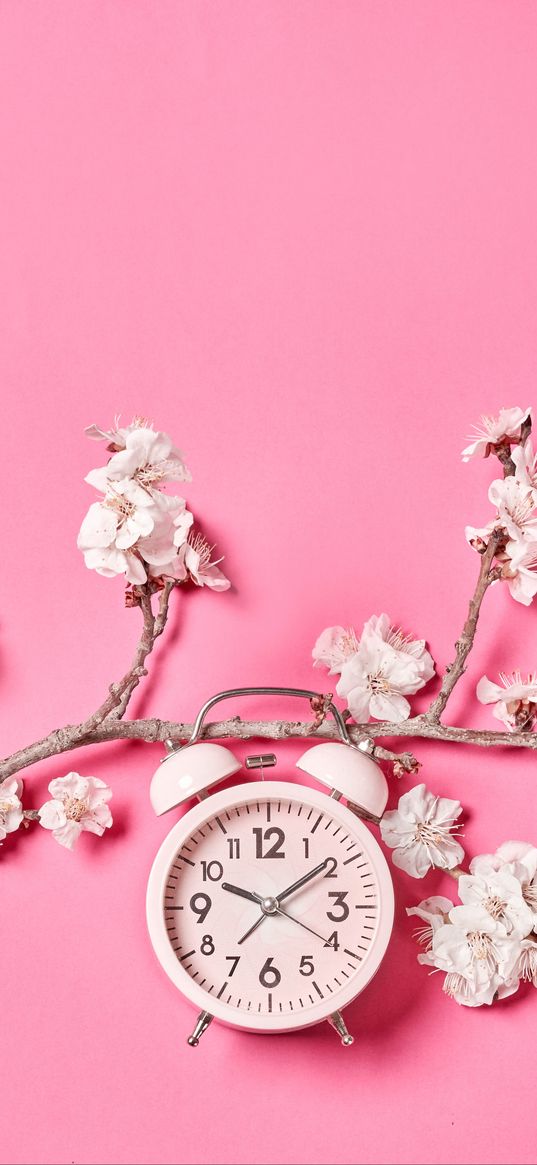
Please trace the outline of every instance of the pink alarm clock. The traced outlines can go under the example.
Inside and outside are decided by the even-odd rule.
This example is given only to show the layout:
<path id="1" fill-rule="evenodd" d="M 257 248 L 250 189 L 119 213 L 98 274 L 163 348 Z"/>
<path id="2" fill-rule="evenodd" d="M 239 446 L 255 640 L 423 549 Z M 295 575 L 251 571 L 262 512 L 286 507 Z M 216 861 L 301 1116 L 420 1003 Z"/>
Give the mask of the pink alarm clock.
<path id="1" fill-rule="evenodd" d="M 267 1033 L 290 1032 L 328 1019 L 346 1046 L 353 1042 L 342 1016 L 343 1009 L 368 985 L 385 954 L 393 926 L 394 898 L 390 872 L 379 845 L 357 813 L 378 820 L 387 802 L 387 782 L 380 768 L 361 746 L 353 745 L 340 712 L 330 703 L 342 742 L 329 741 L 311 746 L 298 760 L 298 768 L 329 789 L 330 793 L 291 781 L 243 781 L 209 795 L 206 790 L 240 772 L 242 764 L 227 747 L 200 740 L 205 715 L 219 700 L 244 695 L 289 695 L 312 699 L 319 694 L 294 688 L 239 688 L 213 696 L 201 709 L 188 745 L 169 752 L 152 779 L 150 795 L 154 810 L 159 815 L 195 797 L 200 799 L 172 828 L 159 849 L 150 874 L 147 893 L 147 922 L 154 951 L 171 981 L 201 1011 L 188 1043 L 194 1047 L 213 1019 L 248 1032 Z M 246 758 L 248 769 L 276 764 L 274 754 Z M 353 811 L 341 802 L 343 797 L 354 805 Z"/>

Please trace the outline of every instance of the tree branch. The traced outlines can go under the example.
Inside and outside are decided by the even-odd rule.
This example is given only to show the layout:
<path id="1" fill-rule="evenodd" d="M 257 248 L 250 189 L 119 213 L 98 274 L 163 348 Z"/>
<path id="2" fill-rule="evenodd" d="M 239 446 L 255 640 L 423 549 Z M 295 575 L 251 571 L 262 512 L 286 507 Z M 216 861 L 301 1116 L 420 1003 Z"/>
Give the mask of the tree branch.
<path id="1" fill-rule="evenodd" d="M 493 561 L 500 545 L 505 539 L 505 532 L 501 527 L 491 533 L 487 546 L 482 555 L 477 583 L 469 604 L 468 615 L 456 645 L 456 655 L 454 661 L 446 668 L 439 693 L 432 702 L 426 716 L 431 721 L 438 723 L 455 685 L 464 673 L 467 658 L 473 646 L 482 602 L 488 588 L 497 577 L 492 566 Z"/>
<path id="2" fill-rule="evenodd" d="M 134 660 L 130 670 L 116 688 L 116 695 L 120 695 L 117 705 L 107 714 L 112 718 L 122 719 L 133 692 L 147 672 L 145 661 L 152 650 L 156 640 L 163 632 L 167 622 L 170 594 L 176 584 L 173 580 L 167 580 L 161 593 L 157 615 L 153 615 L 150 595 L 141 601 L 142 609 L 144 616 L 144 627 Z"/>
<path id="3" fill-rule="evenodd" d="M 109 716 L 92 729 L 82 734 L 83 725 L 68 726 L 54 731 L 42 739 L 14 753 L 0 762 L 0 781 L 34 764 L 80 747 L 120 740 L 139 740 L 148 743 L 163 743 L 169 739 L 179 744 L 187 741 L 192 733 L 194 724 L 161 720 L 157 718 L 126 721 Z M 537 750 L 537 733 L 529 732 L 511 733 L 507 732 L 469 729 L 445 725 L 421 715 L 396 724 L 385 722 L 348 725 L 349 735 L 356 744 L 365 738 L 374 741 L 385 738 L 419 738 L 486 747 L 507 747 Z M 204 739 L 229 740 L 271 739 L 280 740 L 312 737 L 323 740 L 340 740 L 337 728 L 330 723 L 324 723 L 316 730 L 311 722 L 289 721 L 244 721 L 237 717 L 209 724 L 204 732 Z M 408 772 L 415 772 L 419 764 L 411 752 L 396 754 L 376 744 L 374 754 L 377 759 L 393 761 Z"/>

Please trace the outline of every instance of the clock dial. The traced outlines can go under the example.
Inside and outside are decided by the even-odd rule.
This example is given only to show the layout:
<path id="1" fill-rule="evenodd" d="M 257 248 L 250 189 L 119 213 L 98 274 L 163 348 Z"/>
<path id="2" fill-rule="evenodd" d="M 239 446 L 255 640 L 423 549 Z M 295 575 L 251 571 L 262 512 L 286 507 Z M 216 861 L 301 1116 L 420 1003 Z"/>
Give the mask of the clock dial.
<path id="1" fill-rule="evenodd" d="M 166 961 L 169 974 L 170 956 L 192 983 L 196 999 L 206 993 L 206 1009 L 228 1014 L 228 1022 L 255 1026 L 265 1017 L 279 1017 L 282 1026 L 308 1022 L 307 1013 L 329 1013 L 341 1005 L 337 996 L 354 997 L 379 963 L 378 942 L 383 903 L 379 865 L 380 851 L 366 828 L 345 808 L 324 795 L 290 786 L 270 785 L 282 794 L 263 796 L 266 788 L 260 783 L 258 796 L 252 799 L 252 786 L 228 791 L 220 812 L 209 812 L 209 802 L 197 808 L 196 827 L 189 832 L 186 818 L 179 842 L 168 845 L 162 892 L 163 920 L 168 948 Z M 384 906 L 390 916 L 390 897 Z M 282 795 L 292 788 L 293 796 Z"/>

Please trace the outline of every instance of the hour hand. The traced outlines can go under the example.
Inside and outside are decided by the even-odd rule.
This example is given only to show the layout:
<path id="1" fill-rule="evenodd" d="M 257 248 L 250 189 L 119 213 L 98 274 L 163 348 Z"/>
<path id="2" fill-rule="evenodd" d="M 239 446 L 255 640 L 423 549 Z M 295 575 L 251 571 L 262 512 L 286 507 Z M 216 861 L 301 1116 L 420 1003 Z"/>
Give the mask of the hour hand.
<path id="1" fill-rule="evenodd" d="M 327 858 L 310 870 L 303 876 L 288 887 L 278 895 L 278 902 L 282 901 L 299 890 L 311 880 L 326 869 L 332 859 Z"/>
<path id="2" fill-rule="evenodd" d="M 255 893 L 225 882 L 222 882 L 222 888 L 226 891 L 230 892 L 254 902 L 260 904 L 263 900 L 262 896 Z"/>

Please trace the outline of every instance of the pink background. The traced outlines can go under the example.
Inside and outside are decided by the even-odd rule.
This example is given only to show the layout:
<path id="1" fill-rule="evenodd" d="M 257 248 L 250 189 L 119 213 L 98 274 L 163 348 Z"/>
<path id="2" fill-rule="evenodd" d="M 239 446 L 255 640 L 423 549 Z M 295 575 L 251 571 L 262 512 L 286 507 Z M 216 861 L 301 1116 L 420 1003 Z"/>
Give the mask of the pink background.
<path id="1" fill-rule="evenodd" d="M 188 500 L 226 557 L 233 593 L 175 595 L 172 635 L 160 646 L 135 711 L 190 718 L 207 695 L 236 683 L 330 684 L 310 667 L 311 645 L 326 624 L 356 622 L 384 609 L 407 629 L 426 636 L 440 665 L 450 659 L 478 564 L 464 542 L 463 525 L 488 520 L 489 462 L 463 467 L 458 451 L 479 413 L 535 400 L 537 277 L 537 8 L 530 2 L 284 0 L 201 2 L 2 0 L 0 22 L 3 597 L 1 615 L 2 752 L 7 752 L 91 711 L 131 659 L 139 613 L 123 610 L 122 585 L 86 571 L 74 541 L 92 492 L 82 479 L 103 451 L 83 438 L 83 425 L 141 412 L 174 434 L 194 472 Z M 72 767 L 106 778 L 113 787 L 114 830 L 102 841 L 85 835 L 72 855 L 37 828 L 2 848 L 2 1159 L 7 1163 L 534 1162 L 536 997 L 529 991 L 497 1008 L 465 1011 L 443 996 L 439 979 L 418 966 L 404 906 L 447 886 L 439 876 L 420 884 L 396 873 L 397 919 L 394 941 L 373 985 L 347 1012 L 358 1042 L 345 1052 L 326 1025 L 297 1036 L 248 1037 L 215 1025 L 195 1054 L 183 1042 L 194 1015 L 158 968 L 145 932 L 144 891 L 151 860 L 174 818 L 154 818 L 146 795 L 159 748 L 96 748 L 27 772 L 27 804 L 42 804 L 48 781 Z M 466 844 L 470 855 L 520 835 L 537 842 L 534 758 L 417 743 L 424 778 L 436 792 L 460 796 L 467 809 Z M 535 666 L 535 609 L 523 610 L 499 586 L 490 594 L 474 657 L 449 709 L 450 721 L 492 726 L 491 714 L 473 701 L 475 682 L 484 671 Z"/>

